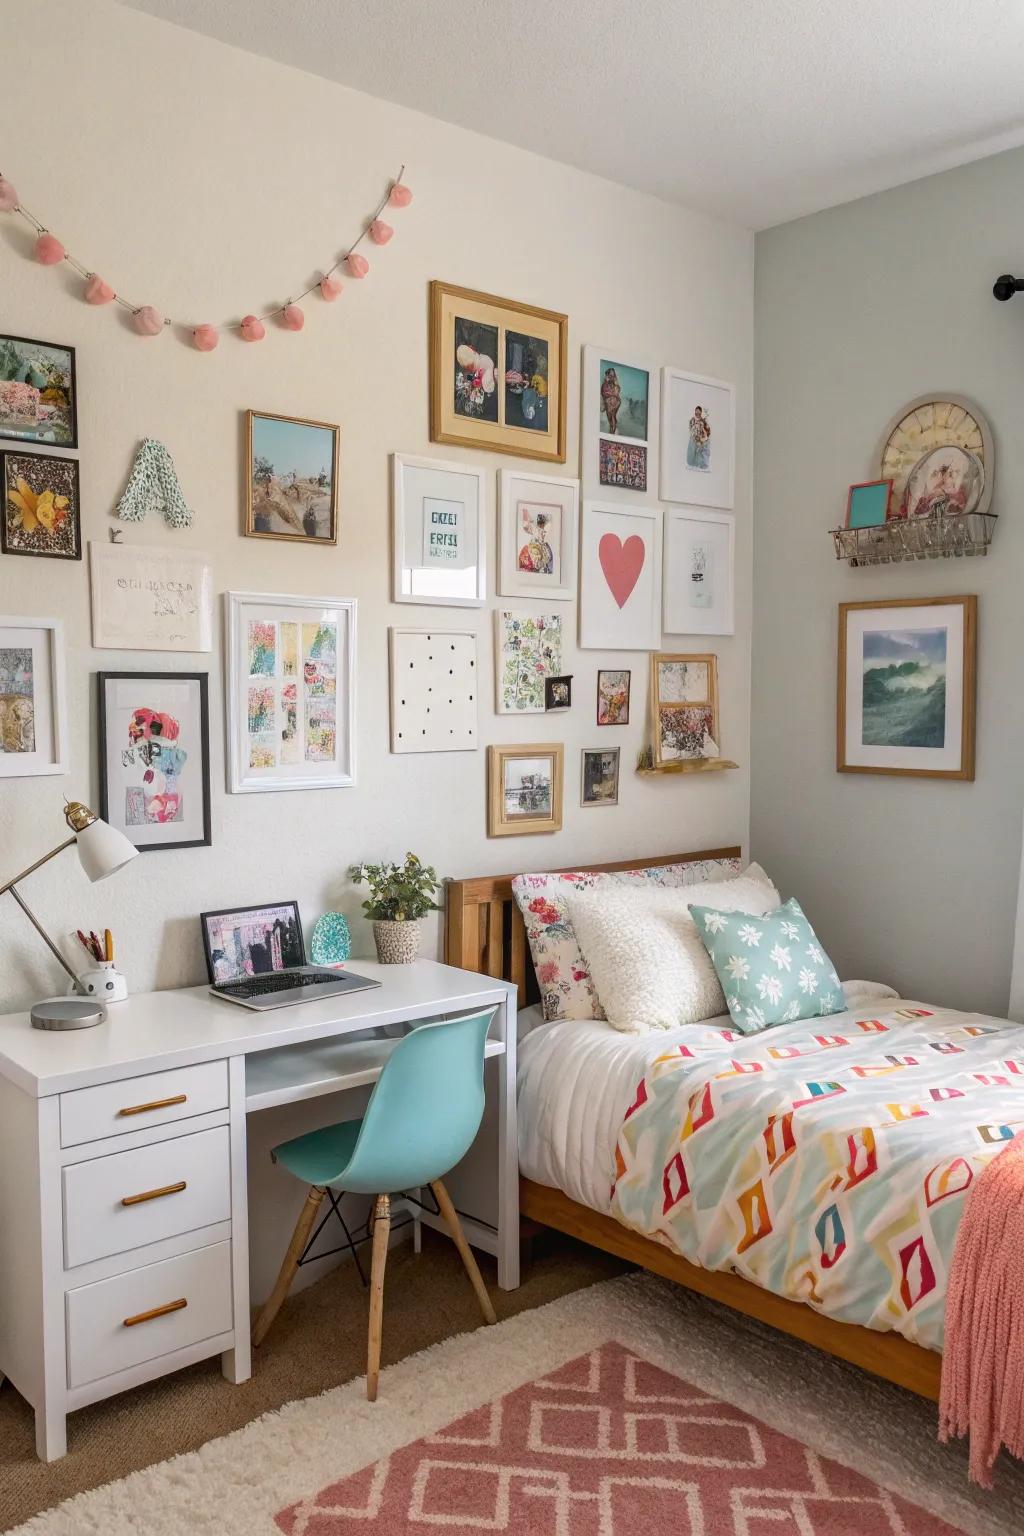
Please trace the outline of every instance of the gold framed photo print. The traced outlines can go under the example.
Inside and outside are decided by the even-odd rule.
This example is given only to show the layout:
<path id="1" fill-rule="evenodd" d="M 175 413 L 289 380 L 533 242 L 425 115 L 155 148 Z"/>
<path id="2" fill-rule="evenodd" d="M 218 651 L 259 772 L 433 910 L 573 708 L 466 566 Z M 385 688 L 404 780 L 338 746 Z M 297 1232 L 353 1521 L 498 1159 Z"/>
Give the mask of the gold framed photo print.
<path id="1" fill-rule="evenodd" d="M 488 835 L 492 837 L 554 832 L 561 830 L 562 821 L 564 748 L 562 744 L 528 744 L 515 745 L 492 745 L 488 747 Z"/>
<path id="2" fill-rule="evenodd" d="M 337 544 L 338 533 L 339 426 L 249 410 L 246 414 L 246 493 L 245 536 L 302 542 L 313 545 Z"/>

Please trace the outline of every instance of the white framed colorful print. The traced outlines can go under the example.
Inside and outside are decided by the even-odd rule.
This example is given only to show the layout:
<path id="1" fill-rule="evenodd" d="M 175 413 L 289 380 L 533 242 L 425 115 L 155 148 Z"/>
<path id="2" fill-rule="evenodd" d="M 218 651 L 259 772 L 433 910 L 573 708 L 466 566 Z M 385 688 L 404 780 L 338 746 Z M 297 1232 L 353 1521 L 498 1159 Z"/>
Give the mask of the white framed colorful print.
<path id="1" fill-rule="evenodd" d="M 660 496 L 662 500 L 730 509 L 734 504 L 735 452 L 735 385 L 672 367 L 663 367 L 661 385 Z"/>
<path id="2" fill-rule="evenodd" d="M 734 633 L 734 558 L 735 524 L 732 513 L 667 507 L 664 512 L 663 595 L 663 628 L 667 633 L 687 635 L 696 634 L 730 635 Z"/>
<path id="3" fill-rule="evenodd" d="M 563 676 L 562 651 L 564 627 L 562 614 L 533 611 L 516 612 L 498 608 L 495 613 L 496 712 L 500 714 L 543 713 L 546 708 L 546 682 Z"/>
<path id="4" fill-rule="evenodd" d="M 584 496 L 629 502 L 658 498 L 659 389 L 657 365 L 638 357 L 628 350 L 587 344 L 582 349 L 580 472 Z"/>
<path id="5" fill-rule="evenodd" d="M 478 704 L 479 686 L 476 633 L 468 631 L 391 627 L 390 632 L 391 752 L 408 753 L 476 750 L 478 743 Z"/>
<path id="6" fill-rule="evenodd" d="M 579 645 L 585 649 L 622 650 L 655 650 L 661 642 L 661 570 L 662 514 L 659 506 L 628 506 L 596 501 L 584 501 L 581 522 L 579 628 Z"/>
<path id="7" fill-rule="evenodd" d="M 864 601 L 839 604 L 837 719 L 837 771 L 844 772 L 923 776 L 971 781 L 975 776 L 977 596 L 962 596 Z"/>
<path id="8" fill-rule="evenodd" d="M 212 650 L 212 578 L 209 558 L 204 553 L 163 547 L 89 542 L 92 614 L 92 645 L 98 649 L 124 649 L 198 653 Z"/>
<path id="9" fill-rule="evenodd" d="M 19 777 L 66 773 L 68 749 L 63 631 L 60 619 L 0 616 L 0 777 Z"/>
<path id="10" fill-rule="evenodd" d="M 572 600 L 576 595 L 579 480 L 512 470 L 498 471 L 498 565 L 497 590 L 502 596 L 560 601 Z"/>
<path id="11" fill-rule="evenodd" d="M 211 843 L 210 765 L 207 673 L 101 672 L 97 676 L 100 774 L 100 817 L 123 833 L 139 851 L 205 846 Z"/>
<path id="12" fill-rule="evenodd" d="M 486 598 L 486 542 L 484 536 L 485 470 L 463 464 L 393 453 L 392 460 L 393 570 L 393 598 L 395 602 L 481 608 Z"/>
<path id="13" fill-rule="evenodd" d="M 230 592 L 226 596 L 226 693 L 229 793 L 239 793 L 345 787 L 355 784 L 355 686 L 356 600 L 347 598 Z"/>

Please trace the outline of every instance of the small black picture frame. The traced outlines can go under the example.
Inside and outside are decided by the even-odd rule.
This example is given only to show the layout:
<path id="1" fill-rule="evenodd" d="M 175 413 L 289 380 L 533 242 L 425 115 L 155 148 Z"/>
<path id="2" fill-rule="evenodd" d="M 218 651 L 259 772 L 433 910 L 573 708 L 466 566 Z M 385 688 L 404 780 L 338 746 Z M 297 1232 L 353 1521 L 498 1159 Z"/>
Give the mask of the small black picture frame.
<path id="1" fill-rule="evenodd" d="M 119 829 L 140 852 L 198 847 L 211 845 L 210 737 L 208 699 L 208 674 L 141 670 L 134 672 L 102 672 L 97 674 L 100 805 L 101 818 Z M 185 683 L 198 688 L 198 708 L 193 711 L 192 725 L 199 733 L 201 810 L 202 836 L 175 837 L 176 817 L 160 818 L 171 808 L 182 766 L 174 751 L 187 753 L 192 747 L 181 741 L 181 721 L 171 717 L 177 728 L 172 735 L 158 717 L 171 715 L 169 710 L 154 710 L 154 704 L 171 702 L 165 694 Z M 140 701 L 128 719 L 123 741 L 108 741 L 109 733 L 118 728 L 113 721 L 129 707 L 113 703 L 109 688 L 123 682 L 133 684 Z M 146 812 L 144 821 L 130 818 L 126 812 L 130 793 L 131 804 Z M 125 771 L 125 781 L 115 785 L 110 763 Z M 155 792 L 146 798 L 145 774 L 152 773 Z M 125 806 L 114 803 L 117 790 L 125 791 Z M 163 767 L 157 749 L 171 749 Z M 166 837 L 147 836 L 154 828 L 166 830 Z M 147 683 L 152 685 L 149 703 L 144 703 Z M 155 776 L 163 778 L 162 788 Z M 128 784 L 129 777 L 140 782 Z"/>
<path id="2" fill-rule="evenodd" d="M 270 974 L 277 970 L 292 969 L 306 965 L 306 954 L 297 900 L 265 903 L 252 907 L 234 906 L 201 913 L 200 919 L 205 961 L 209 980 L 212 986 L 236 979 L 245 979 L 246 972 L 235 971 L 218 977 L 216 966 L 218 946 L 214 944 L 212 936 L 215 920 L 221 918 L 247 919 L 251 923 L 258 922 L 263 914 L 290 913 L 293 932 L 288 935 L 292 945 L 292 953 L 282 953 L 282 963 L 280 967 L 272 965 L 255 970 L 252 974 Z"/>
<path id="3" fill-rule="evenodd" d="M 561 676 L 547 677 L 544 684 L 544 702 L 545 712 L 565 712 L 572 708 L 572 675 Z"/>
<path id="4" fill-rule="evenodd" d="M 0 440 L 16 443 L 27 449 L 38 446 L 60 449 L 75 449 L 79 448 L 77 403 L 78 392 L 75 348 L 67 345 L 14 335 L 10 333 L 0 333 L 0 369 L 4 365 L 8 352 L 13 352 L 15 364 L 18 360 L 17 354 L 21 348 L 43 348 L 66 355 L 70 386 L 70 397 L 68 409 L 68 429 L 70 437 L 57 440 L 38 435 L 27 435 L 22 431 L 5 430 L 4 412 L 0 406 Z"/>
<path id="5" fill-rule="evenodd" d="M 81 561 L 82 557 L 80 466 L 78 460 L 26 450 L 8 449 L 0 453 L 0 553 L 8 555 Z M 67 522 L 66 532 L 60 527 L 55 533 L 37 522 L 30 531 L 25 525 L 25 495 L 29 496 L 27 511 L 34 513 L 47 491 L 66 495 L 67 509 L 63 514 Z M 30 488 L 27 494 L 17 487 L 21 480 Z M 20 508 L 12 499 L 12 489 L 21 504 Z M 22 527 L 15 526 L 15 517 L 21 517 Z M 59 547 L 63 536 L 65 547 Z"/>

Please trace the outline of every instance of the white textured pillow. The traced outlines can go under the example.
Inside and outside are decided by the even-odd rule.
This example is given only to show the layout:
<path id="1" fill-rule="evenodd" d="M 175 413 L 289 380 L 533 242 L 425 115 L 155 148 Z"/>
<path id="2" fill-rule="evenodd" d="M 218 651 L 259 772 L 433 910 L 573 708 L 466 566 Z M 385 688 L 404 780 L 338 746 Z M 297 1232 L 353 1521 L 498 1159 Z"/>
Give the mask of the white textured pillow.
<path id="1" fill-rule="evenodd" d="M 612 887 L 572 892 L 565 898 L 572 924 L 607 1020 L 617 1029 L 634 1033 L 670 1028 L 727 1013 L 725 997 L 711 961 L 687 908 L 694 900 L 694 889 L 629 889 Z M 762 916 L 780 906 L 779 892 L 756 865 L 741 877 L 719 882 L 709 882 L 699 887 L 701 904 L 727 911 Z"/>

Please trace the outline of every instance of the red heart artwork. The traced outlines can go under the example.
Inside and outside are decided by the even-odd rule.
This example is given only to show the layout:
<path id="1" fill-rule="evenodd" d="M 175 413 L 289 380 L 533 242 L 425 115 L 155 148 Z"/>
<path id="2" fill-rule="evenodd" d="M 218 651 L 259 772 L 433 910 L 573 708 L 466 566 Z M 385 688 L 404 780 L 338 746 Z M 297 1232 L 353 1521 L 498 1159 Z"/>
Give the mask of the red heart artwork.
<path id="1" fill-rule="evenodd" d="M 623 608 L 634 589 L 644 565 L 646 554 L 644 541 L 639 535 L 632 535 L 623 542 L 614 533 L 604 533 L 599 542 L 599 560 L 608 586 L 619 608 Z"/>

